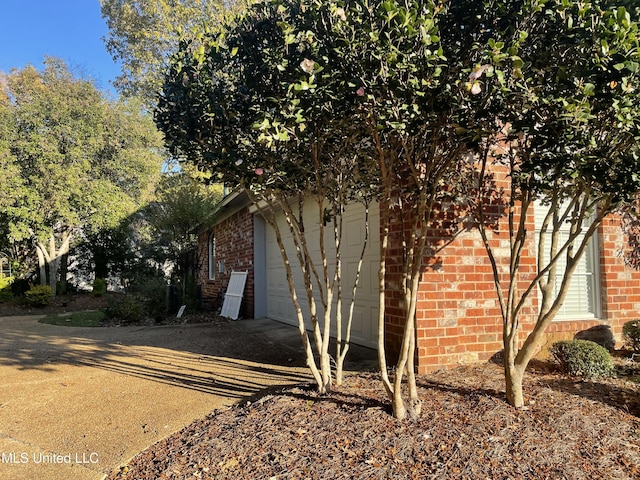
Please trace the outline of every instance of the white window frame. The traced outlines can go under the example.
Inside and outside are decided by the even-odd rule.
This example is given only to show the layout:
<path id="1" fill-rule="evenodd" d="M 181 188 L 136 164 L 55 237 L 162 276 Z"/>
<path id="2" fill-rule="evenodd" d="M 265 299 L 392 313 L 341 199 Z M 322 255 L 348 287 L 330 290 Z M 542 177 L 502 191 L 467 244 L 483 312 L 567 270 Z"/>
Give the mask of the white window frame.
<path id="1" fill-rule="evenodd" d="M 600 266 L 599 245 L 598 232 L 596 231 L 589 240 L 577 269 L 573 273 L 566 298 L 553 321 L 589 320 L 601 318 L 601 299 Z M 535 218 L 536 246 L 537 248 L 540 231 L 540 220 L 543 212 L 547 212 L 549 207 L 536 201 L 534 205 Z M 563 277 L 564 268 L 556 279 L 556 291 Z M 578 310 L 573 312 L 567 311 L 571 304 L 578 305 Z M 582 299 L 583 295 L 589 295 L 586 304 Z M 588 292 L 582 292 L 585 286 Z M 569 231 L 569 225 L 567 224 L 567 235 Z M 561 235 L 565 232 L 561 230 Z M 576 280 L 584 280 L 579 282 Z"/>
<path id="2" fill-rule="evenodd" d="M 216 273 L 215 262 L 216 246 L 215 237 L 212 231 L 209 236 L 208 241 L 208 276 L 209 280 L 215 280 L 215 274 Z"/>

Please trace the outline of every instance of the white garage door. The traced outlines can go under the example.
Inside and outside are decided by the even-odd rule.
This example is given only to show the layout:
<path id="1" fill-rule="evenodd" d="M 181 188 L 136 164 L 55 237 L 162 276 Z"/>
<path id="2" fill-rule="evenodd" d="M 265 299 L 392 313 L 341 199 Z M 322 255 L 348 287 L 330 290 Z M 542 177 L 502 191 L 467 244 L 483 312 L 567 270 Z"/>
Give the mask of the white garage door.
<path id="1" fill-rule="evenodd" d="M 370 207 L 369 224 L 370 232 L 355 303 L 351 342 L 375 349 L 377 340 L 378 295 L 379 235 L 379 210 L 377 204 Z M 275 237 L 274 228 L 266 226 L 266 265 L 267 317 L 297 326 L 297 320 L 289 292 L 282 258 Z M 365 235 L 364 217 L 366 212 L 361 204 L 354 204 L 347 209 L 344 219 L 343 246 L 342 250 L 343 272 L 343 323 L 345 323 L 351 297 L 351 291 Z M 279 221 L 292 267 L 299 300 L 306 318 L 309 318 L 309 309 L 301 273 L 290 236 L 284 234 L 289 231 L 281 217 Z M 309 248 L 314 259 L 319 259 L 319 227 L 317 223 L 317 207 L 310 204 L 305 207 L 306 229 Z M 331 226 L 327 224 L 325 245 L 333 245 Z M 331 262 L 332 254 L 328 254 L 331 273 L 336 262 Z M 321 303 L 316 302 L 319 309 Z M 309 322 L 307 328 L 312 328 Z"/>

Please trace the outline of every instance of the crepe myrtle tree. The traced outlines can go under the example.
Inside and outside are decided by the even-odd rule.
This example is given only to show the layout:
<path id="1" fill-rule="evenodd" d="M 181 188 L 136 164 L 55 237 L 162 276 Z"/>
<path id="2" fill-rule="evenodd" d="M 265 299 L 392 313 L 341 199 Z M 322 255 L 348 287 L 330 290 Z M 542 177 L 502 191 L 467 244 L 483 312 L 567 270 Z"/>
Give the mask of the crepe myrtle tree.
<path id="1" fill-rule="evenodd" d="M 320 38 L 316 32 L 331 30 L 344 16 L 332 3 L 277 0 L 255 3 L 241 16 L 227 21 L 220 30 L 202 32 L 182 41 L 167 74 L 155 113 L 157 126 L 164 132 L 167 145 L 173 154 L 211 172 L 217 180 L 242 187 L 274 230 L 285 268 L 288 284 L 309 366 L 320 392 L 329 392 L 334 381 L 329 343 L 332 328 L 337 322 L 336 381 L 341 382 L 343 363 L 348 347 L 353 309 L 365 243 L 350 288 L 350 300 L 343 290 L 344 275 L 341 258 L 344 208 L 353 201 L 363 201 L 367 213 L 371 188 L 368 150 L 372 148 L 362 138 L 360 126 L 351 120 L 357 97 L 352 88 L 344 84 L 341 75 L 335 75 L 336 55 L 329 37 Z M 295 286 L 300 277 L 305 287 L 305 300 L 299 299 Z M 348 301 L 347 319 L 342 319 L 342 303 Z M 285 231 L 290 233 L 293 245 L 286 245 Z M 313 332 L 313 343 L 306 332 L 309 323 Z M 320 256 L 311 254 L 314 241 Z M 365 229 L 368 233 L 368 214 L 364 215 Z M 347 89 L 351 92 L 348 99 L 341 94 Z M 292 267 L 296 260 L 300 270 Z"/>
<path id="2" fill-rule="evenodd" d="M 390 1 L 347 1 L 340 4 L 346 20 L 337 29 L 336 51 L 341 61 L 341 73 L 358 95 L 358 120 L 366 126 L 366 134 L 373 146 L 373 158 L 378 172 L 379 198 L 381 202 L 381 250 L 379 276 L 378 350 L 383 385 L 392 404 L 394 416 L 399 419 L 421 415 L 415 373 L 416 335 L 416 313 L 423 272 L 431 265 L 437 264 L 438 252 L 467 227 L 468 195 L 472 188 L 468 181 L 472 178 L 468 152 L 475 151 L 477 134 L 471 126 L 477 124 L 476 111 L 470 108 L 465 88 L 456 81 L 467 74 L 475 52 L 471 49 L 473 40 L 462 35 L 454 36 L 446 34 L 457 21 L 448 3 L 428 1 L 402 2 Z M 398 321 L 403 333 L 398 358 L 391 358 L 386 351 L 385 329 L 387 321 L 387 306 L 392 302 L 402 312 Z M 393 376 L 387 372 L 391 363 Z M 403 395 L 405 380 L 407 396 Z"/>
<path id="3" fill-rule="evenodd" d="M 637 10 L 629 10 L 613 1 L 535 0 L 528 2 L 498 0 L 469 2 L 468 13 L 476 19 L 476 50 L 481 56 L 467 79 L 469 95 L 494 116 L 485 131 L 485 148 L 480 160 L 480 179 L 485 179 L 493 164 L 506 168 L 511 182 L 507 213 L 510 250 L 507 266 L 498 258 L 482 220 L 492 207 L 490 202 L 478 201 L 476 210 L 481 232 L 492 267 L 503 323 L 504 362 L 507 401 L 516 408 L 524 407 L 523 375 L 528 363 L 540 347 L 545 330 L 556 316 L 566 297 L 573 273 L 604 217 L 631 204 L 640 190 L 640 97 L 640 52 L 638 40 Z M 537 232 L 532 232 L 527 222 L 531 219 L 534 202 L 547 206 L 548 211 Z M 523 250 L 534 248 L 537 253 L 537 265 L 534 272 L 521 261 Z M 525 312 L 535 318 L 532 328 L 525 332 L 522 325 Z M 537 291 L 539 296 L 538 309 L 528 307 Z"/>

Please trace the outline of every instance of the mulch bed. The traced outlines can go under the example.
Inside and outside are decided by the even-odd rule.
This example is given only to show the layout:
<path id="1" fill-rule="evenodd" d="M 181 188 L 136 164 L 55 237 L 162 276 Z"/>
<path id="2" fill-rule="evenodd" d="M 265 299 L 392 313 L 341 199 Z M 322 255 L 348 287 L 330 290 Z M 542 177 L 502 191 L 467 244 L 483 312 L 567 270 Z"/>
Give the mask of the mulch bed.
<path id="1" fill-rule="evenodd" d="M 504 401 L 502 367 L 488 363 L 439 372 L 419 378 L 423 413 L 419 420 L 399 422 L 392 418 L 377 375 L 365 374 L 349 377 L 345 384 L 328 396 L 319 396 L 311 388 L 302 386 L 270 393 L 255 401 L 217 412 L 192 424 L 136 456 L 130 463 L 109 475 L 108 480 L 189 478 L 218 479 L 554 479 L 640 479 L 640 398 L 637 384 L 622 378 L 595 382 L 580 381 L 552 372 L 543 364 L 541 369 L 529 373 L 526 382 L 526 393 L 529 403 L 525 410 L 515 410 Z"/>

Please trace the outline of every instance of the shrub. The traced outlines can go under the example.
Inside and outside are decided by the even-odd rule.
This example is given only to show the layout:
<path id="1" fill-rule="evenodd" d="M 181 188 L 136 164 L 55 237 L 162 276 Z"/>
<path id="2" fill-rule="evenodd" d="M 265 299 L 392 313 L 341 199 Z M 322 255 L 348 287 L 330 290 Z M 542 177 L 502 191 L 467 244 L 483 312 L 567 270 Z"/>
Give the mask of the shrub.
<path id="1" fill-rule="evenodd" d="M 0 277 L 0 303 L 3 303 L 9 301 L 13 298 L 13 294 L 11 290 L 11 284 L 13 280 L 13 277 Z"/>
<path id="2" fill-rule="evenodd" d="M 167 313 L 166 297 L 167 299 L 167 284 L 165 278 L 154 276 L 145 276 L 137 279 L 137 281 L 130 286 L 129 291 L 133 293 L 144 301 L 146 305 L 148 315 L 160 321 Z"/>
<path id="3" fill-rule="evenodd" d="M 100 278 L 96 278 L 93 283 L 92 288 L 92 292 L 94 296 L 99 297 L 103 295 L 107 292 L 107 283 L 105 279 Z"/>
<path id="4" fill-rule="evenodd" d="M 3 289 L 0 289 L 0 303 L 10 302 L 13 298 L 13 294 L 10 288 L 8 287 L 7 287 Z"/>
<path id="5" fill-rule="evenodd" d="M 36 286 L 32 286 L 29 290 L 25 292 L 25 301 L 28 306 L 37 307 L 42 307 L 48 305 L 53 297 L 52 290 L 50 286 L 46 285 L 38 285 Z"/>
<path id="6" fill-rule="evenodd" d="M 565 341 L 555 342 L 550 349 L 552 355 L 566 373 L 573 376 L 580 376 L 590 379 L 610 377 L 615 375 L 615 368 L 610 354 L 605 348 L 591 341 L 585 340 L 574 340 L 570 341 Z"/>
<path id="7" fill-rule="evenodd" d="M 638 352 L 640 351 L 640 319 L 627 322 L 623 325 L 622 332 L 625 345 L 632 349 L 633 351 Z"/>
<path id="8" fill-rule="evenodd" d="M 147 307 L 145 301 L 135 296 L 125 296 L 118 299 L 111 299 L 105 313 L 110 318 L 118 320 L 122 324 L 126 324 L 139 323 L 145 320 L 147 313 Z"/>

